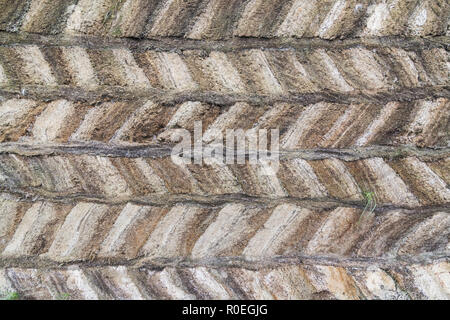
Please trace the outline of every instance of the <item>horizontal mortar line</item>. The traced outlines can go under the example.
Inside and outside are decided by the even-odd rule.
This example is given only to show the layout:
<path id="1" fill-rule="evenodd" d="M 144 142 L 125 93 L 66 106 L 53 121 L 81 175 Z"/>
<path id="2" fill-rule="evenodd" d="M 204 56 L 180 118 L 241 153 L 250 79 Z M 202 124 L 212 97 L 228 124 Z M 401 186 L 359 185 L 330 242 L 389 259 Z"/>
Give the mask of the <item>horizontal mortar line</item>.
<path id="1" fill-rule="evenodd" d="M 160 104 L 173 105 L 189 101 L 195 101 L 213 104 L 220 106 L 229 106 L 239 102 L 246 102 L 258 106 L 264 106 L 282 103 L 314 104 L 320 102 L 327 102 L 343 104 L 362 103 L 385 103 L 393 101 L 404 102 L 428 98 L 450 98 L 450 86 L 444 85 L 416 87 L 374 92 L 374 93 L 356 90 L 351 93 L 343 93 L 324 90 L 314 93 L 290 93 L 278 95 L 264 95 L 241 93 L 221 93 L 214 91 L 192 91 L 178 92 L 170 90 L 150 89 L 129 89 L 119 86 L 102 86 L 92 90 L 65 85 L 51 86 L 29 85 L 15 85 L 6 87 L 0 88 L 0 99 L 7 99 L 22 98 L 40 100 L 64 99 L 71 101 L 95 103 L 101 101 L 135 101 L 141 99 L 148 99 Z"/>
<path id="2" fill-rule="evenodd" d="M 174 145 L 161 144 L 161 145 L 142 144 L 138 145 L 134 144 L 118 144 L 98 142 L 76 142 L 55 144 L 29 142 L 31 143 L 15 142 L 8 142 L 4 143 L 0 143 L 0 154 L 15 154 L 23 156 L 62 155 L 91 155 L 109 157 L 140 158 L 161 158 L 171 156 Z M 274 153 L 270 150 L 250 151 L 248 150 L 243 153 L 237 150 L 233 150 L 235 157 L 240 156 L 248 157 L 262 152 L 268 151 L 270 156 L 274 156 L 278 155 L 279 160 L 296 158 L 308 160 L 337 159 L 347 161 L 351 161 L 376 157 L 396 159 L 414 156 L 415 157 L 427 159 L 440 159 L 450 156 L 450 147 L 436 147 L 420 148 L 412 146 L 403 145 L 397 146 L 387 146 L 375 145 L 375 146 L 343 148 L 321 148 L 280 150 Z M 224 156 L 227 150 L 224 146 Z M 207 144 L 204 144 L 204 150 Z"/>
<path id="3" fill-rule="evenodd" d="M 254 207 L 266 208 L 267 207 L 274 207 L 281 204 L 289 203 L 297 205 L 301 207 L 316 210 L 322 210 L 333 209 L 339 207 L 355 208 L 365 211 L 367 203 L 363 201 L 345 200 L 327 197 L 319 198 L 277 197 L 277 198 L 272 197 L 252 196 L 239 193 L 234 194 L 212 195 L 180 194 L 156 194 L 145 196 L 117 197 L 111 197 L 111 198 L 93 194 L 66 194 L 41 190 L 34 188 L 11 188 L 0 185 L 0 192 L 7 196 L 11 195 L 17 198 L 21 201 L 28 202 L 44 201 L 71 204 L 78 202 L 89 202 L 110 205 L 125 205 L 129 203 L 145 206 L 150 206 L 165 207 L 183 204 L 190 205 L 195 205 L 207 208 L 216 208 L 224 205 L 228 203 L 238 203 Z M 428 214 L 436 212 L 444 212 L 450 214 L 450 203 L 444 203 L 446 204 L 419 206 L 412 207 L 387 204 L 379 204 L 371 211 L 377 214 L 394 210 L 403 210 L 409 214 Z"/>
<path id="4" fill-rule="evenodd" d="M 183 50 L 207 50 L 232 51 L 250 49 L 291 49 L 295 50 L 321 48 L 342 49 L 360 46 L 364 46 L 369 48 L 384 47 L 388 46 L 415 50 L 419 48 L 448 48 L 450 42 L 448 36 L 414 37 L 388 36 L 380 37 L 365 37 L 329 40 L 317 38 L 296 38 L 292 37 L 276 38 L 234 37 L 222 40 L 198 40 L 174 37 L 137 38 L 127 37 L 121 38 L 86 35 L 47 35 L 25 32 L 13 33 L 0 31 L 0 46 L 27 45 L 35 45 L 43 47 L 66 46 L 79 46 L 91 49 L 127 48 L 137 51 L 152 50 L 168 51 Z"/>
<path id="5" fill-rule="evenodd" d="M 295 255 L 264 257 L 251 259 L 242 256 L 232 257 L 211 257 L 195 259 L 184 257 L 160 258 L 150 258 L 143 256 L 134 259 L 114 258 L 96 258 L 89 260 L 80 260 L 61 262 L 38 256 L 16 257 L 0 257 L 0 268 L 20 268 L 55 269 L 76 266 L 84 268 L 98 268 L 116 266 L 125 266 L 131 268 L 161 269 L 166 268 L 193 268 L 198 267 L 217 268 L 240 268 L 253 270 L 257 270 L 282 266 L 286 265 L 311 266 L 318 265 L 323 266 L 371 268 L 376 267 L 384 268 L 401 267 L 412 265 L 423 265 L 445 261 L 449 261 L 450 256 L 450 252 L 428 252 L 417 255 L 402 255 L 394 257 L 339 257 L 331 255 Z"/>

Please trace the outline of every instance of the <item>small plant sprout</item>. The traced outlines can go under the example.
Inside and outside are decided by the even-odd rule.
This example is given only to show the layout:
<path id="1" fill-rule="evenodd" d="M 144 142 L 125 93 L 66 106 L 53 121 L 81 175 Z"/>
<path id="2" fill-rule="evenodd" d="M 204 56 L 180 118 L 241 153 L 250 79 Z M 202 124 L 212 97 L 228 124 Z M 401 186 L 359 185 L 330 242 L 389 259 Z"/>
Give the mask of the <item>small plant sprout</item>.
<path id="1" fill-rule="evenodd" d="M 16 292 L 7 292 L 3 294 L 2 295 L 1 300 L 18 300 L 20 299 L 20 295 Z"/>
<path id="2" fill-rule="evenodd" d="M 121 4 L 122 4 L 123 0 L 115 0 L 112 4 L 109 9 L 104 16 L 103 21 L 103 25 L 105 25 L 108 20 L 111 19 L 115 18 L 117 13 L 119 9 Z"/>
<path id="3" fill-rule="evenodd" d="M 373 213 L 376 208 L 377 205 L 376 200 L 376 196 L 375 192 L 371 191 L 363 191 L 362 194 L 366 204 L 358 220 L 357 224 L 358 226 L 363 218 L 363 217 L 367 216 Z"/>
<path id="4" fill-rule="evenodd" d="M 57 295 L 56 295 L 55 299 L 58 300 L 69 300 L 70 298 L 70 294 L 68 293 L 61 293 Z"/>

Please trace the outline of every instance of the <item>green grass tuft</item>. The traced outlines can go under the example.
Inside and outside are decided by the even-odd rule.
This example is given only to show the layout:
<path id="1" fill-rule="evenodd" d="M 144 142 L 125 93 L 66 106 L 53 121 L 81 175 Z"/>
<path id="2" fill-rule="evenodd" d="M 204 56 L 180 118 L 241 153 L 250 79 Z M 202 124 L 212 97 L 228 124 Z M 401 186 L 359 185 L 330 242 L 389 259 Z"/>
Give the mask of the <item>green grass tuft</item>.
<path id="1" fill-rule="evenodd" d="M 108 20 L 115 18 L 118 11 L 124 0 L 115 0 L 112 4 L 111 6 L 105 14 L 104 18 L 103 19 L 103 25 L 105 25 L 106 24 Z"/>
<path id="2" fill-rule="evenodd" d="M 363 217 L 367 216 L 373 213 L 376 208 L 377 204 L 376 200 L 376 196 L 375 192 L 371 191 L 362 191 L 362 195 L 364 199 L 366 204 L 358 220 L 357 224 L 358 226 L 363 218 Z"/>
<path id="3" fill-rule="evenodd" d="M 19 300 L 20 298 L 20 297 L 19 293 L 15 292 L 8 292 L 1 294 L 1 300 Z"/>
<path id="4" fill-rule="evenodd" d="M 58 300 L 69 300 L 71 296 L 70 295 L 69 293 L 63 293 L 56 295 L 55 299 Z"/>

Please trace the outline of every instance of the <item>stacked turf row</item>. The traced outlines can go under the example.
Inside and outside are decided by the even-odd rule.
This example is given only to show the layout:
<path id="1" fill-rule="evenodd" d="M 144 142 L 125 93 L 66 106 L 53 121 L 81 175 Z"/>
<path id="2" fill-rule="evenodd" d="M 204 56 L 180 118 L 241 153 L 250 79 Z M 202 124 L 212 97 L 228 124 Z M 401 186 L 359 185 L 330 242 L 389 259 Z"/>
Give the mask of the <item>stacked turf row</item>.
<path id="1" fill-rule="evenodd" d="M 446 36 L 449 12 L 447 1 L 260 1 L 176 1 L 67 1 L 1 1 L 0 10 L 0 292 L 16 292 L 23 298 L 151 299 L 202 298 L 354 299 L 375 298 L 400 299 L 449 298 L 450 175 L 449 148 L 449 56 Z M 253 163 L 220 165 L 216 163 L 175 165 L 169 157 L 179 128 L 193 131 L 194 121 L 202 121 L 205 146 L 228 129 L 280 129 L 280 167 L 276 175 L 267 175 L 267 167 Z"/>
<path id="2" fill-rule="evenodd" d="M 311 48 L 306 45 L 299 48 L 230 49 L 226 52 L 201 48 L 173 52 L 166 48 L 162 51 L 143 47 L 133 48 L 98 48 L 104 43 L 97 43 L 96 47 L 72 46 L 65 43 L 50 45 L 45 41 L 37 39 L 38 44 L 12 45 L 9 38 L 4 40 L 9 43 L 0 49 L 0 83 L 5 94 L 13 94 L 20 90 L 22 95 L 31 94 L 47 97 L 77 90 L 88 98 L 95 97 L 95 90 L 116 97 L 114 91 L 120 89 L 125 93 L 144 97 L 167 95 L 166 100 L 170 101 L 169 97 L 187 95 L 226 102 L 235 100 L 266 101 L 302 101 L 306 101 L 320 98 L 350 102 L 388 99 L 397 90 L 400 94 L 399 99 L 409 99 L 426 95 L 427 90 L 435 96 L 448 94 L 448 53 L 443 44 L 427 42 L 425 48 L 402 48 L 403 43 L 395 43 L 386 49 L 381 42 L 374 48 L 364 48 L 362 42 L 353 42 L 334 49 L 320 43 Z M 116 45 L 132 46 L 124 42 Z"/>
<path id="3" fill-rule="evenodd" d="M 386 103 L 367 102 L 346 104 L 325 102 L 306 104 L 281 102 L 259 105 L 253 103 L 241 102 L 225 105 L 196 101 L 190 101 L 168 104 L 143 98 L 130 100 L 97 102 L 77 101 L 55 98 L 49 101 L 26 98 L 6 98 L 0 103 L 3 114 L 15 114 L 0 121 L 1 134 L 0 139 L 4 146 L 19 146 L 30 144 L 44 144 L 50 146 L 55 146 L 65 143 L 85 145 L 89 143 L 113 144 L 123 147 L 138 147 L 172 146 L 178 142 L 177 133 L 179 129 L 186 129 L 193 137 L 196 120 L 202 122 L 203 144 L 208 145 L 221 134 L 225 142 L 227 129 L 239 128 L 256 132 L 261 129 L 279 128 L 280 151 L 290 151 L 321 148 L 400 147 L 407 144 L 411 149 L 415 147 L 446 147 L 449 137 L 448 124 L 450 116 L 449 102 L 447 98 L 416 99 L 408 101 L 390 101 Z"/>
<path id="4" fill-rule="evenodd" d="M 449 3 L 444 0 L 404 0 L 394 1 L 372 0 L 368 1 L 346 0 L 327 0 L 321 1 L 285 0 L 275 1 L 253 0 L 133 0 L 102 0 L 93 2 L 88 0 L 17 0 L 0 2 L 0 29 L 10 32 L 25 32 L 51 34 L 86 34 L 103 36 L 147 38 L 168 37 L 182 37 L 190 39 L 226 39 L 232 37 L 296 37 L 332 39 L 347 37 L 386 36 L 400 35 L 417 36 L 442 35 L 446 33 L 449 14 Z"/>
<path id="5" fill-rule="evenodd" d="M 450 218 L 444 209 L 388 209 L 378 212 L 366 212 L 356 207 L 336 207 L 334 203 L 318 204 L 285 200 L 270 203 L 240 202 L 220 204 L 177 203 L 162 205 L 152 205 L 129 202 L 117 203 L 106 203 L 83 201 L 18 201 L 17 197 L 2 193 L 1 208 L 5 216 L 1 225 L 4 235 L 0 246 L 5 265 L 8 258 L 24 261 L 33 266 L 45 265 L 49 266 L 56 265 L 60 262 L 75 264 L 80 261 L 103 264 L 108 260 L 132 265 L 175 263 L 179 260 L 188 265 L 218 265 L 227 262 L 245 266 L 271 264 L 284 259 L 291 262 L 299 259 L 308 264 L 314 264 L 322 260 L 334 264 L 368 266 L 372 264 L 383 266 L 392 266 L 443 258 L 446 254 Z"/>
<path id="6" fill-rule="evenodd" d="M 223 299 L 378 299 L 444 299 L 449 296 L 445 287 L 448 282 L 448 267 L 446 263 L 435 262 L 432 264 L 412 265 L 403 269 L 342 267 L 318 265 L 287 265 L 259 268 L 255 270 L 247 268 L 227 267 L 217 268 L 195 267 L 175 268 L 171 267 L 159 268 L 138 268 L 123 266 L 72 267 L 55 269 L 17 268 L 13 267 L 0 271 L 0 280 L 4 288 L 10 292 L 20 291 L 21 296 L 43 299 Z"/>

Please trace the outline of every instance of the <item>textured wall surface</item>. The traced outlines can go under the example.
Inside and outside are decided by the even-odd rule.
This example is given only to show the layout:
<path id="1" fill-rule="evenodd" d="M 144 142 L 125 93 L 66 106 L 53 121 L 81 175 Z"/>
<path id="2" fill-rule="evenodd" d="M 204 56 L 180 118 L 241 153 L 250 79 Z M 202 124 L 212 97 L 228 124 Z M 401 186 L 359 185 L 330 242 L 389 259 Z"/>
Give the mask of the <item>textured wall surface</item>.
<path id="1" fill-rule="evenodd" d="M 23 299 L 316 299 L 450 299 L 450 74 L 449 35 L 450 3 L 442 0 L 141 0 L 0 0 L 0 296 L 13 292 Z M 247 153 L 243 163 L 174 163 L 170 156 L 181 128 L 194 133 L 194 123 L 201 120 L 205 147 L 228 129 L 279 129 L 279 170 L 270 176 L 262 163 L 252 163 Z"/>

